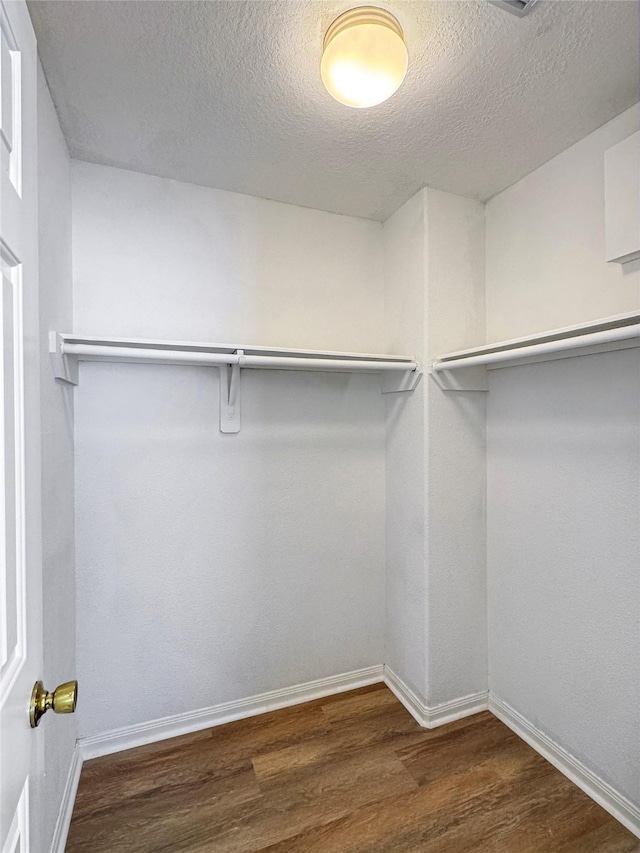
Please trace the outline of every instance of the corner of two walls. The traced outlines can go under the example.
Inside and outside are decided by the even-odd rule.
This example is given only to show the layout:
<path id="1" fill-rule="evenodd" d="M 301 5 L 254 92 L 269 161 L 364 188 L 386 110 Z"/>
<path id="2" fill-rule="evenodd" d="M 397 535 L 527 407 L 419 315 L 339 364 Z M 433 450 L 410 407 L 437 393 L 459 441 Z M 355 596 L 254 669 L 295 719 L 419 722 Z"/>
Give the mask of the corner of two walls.
<path id="1" fill-rule="evenodd" d="M 239 436 L 219 436 L 215 425 L 217 371 L 194 368 L 84 364 L 76 394 L 76 464 L 78 563 L 78 666 L 91 715 L 79 713 L 82 738 L 145 723 L 150 717 L 145 695 L 136 692 L 141 672 L 160 682 L 174 681 L 179 689 L 153 709 L 153 717 L 167 716 L 383 661 L 430 709 L 486 690 L 484 554 L 484 395 L 445 395 L 426 374 L 414 394 L 381 397 L 376 377 L 246 373 L 243 424 Z M 473 345 L 483 340 L 483 204 L 431 190 L 421 191 L 383 225 L 86 163 L 73 162 L 75 331 L 83 333 L 193 339 L 221 339 L 280 345 L 411 353 L 424 365 L 439 350 Z M 128 708 L 95 710 L 98 694 L 123 686 L 133 696 Z M 304 607 L 285 607 L 292 586 Z"/>
<path id="2" fill-rule="evenodd" d="M 427 374 L 409 401 L 387 400 L 387 612 L 386 665 L 428 711 L 468 694 L 490 693 L 567 754 L 598 795 L 609 787 L 637 832 L 640 797 L 638 623 L 640 596 L 638 584 L 640 489 L 640 390 L 637 349 L 490 372 L 490 393 L 443 393 Z M 603 151 L 639 129 L 640 107 L 631 108 L 484 205 L 429 189 L 421 190 L 384 224 L 387 349 L 391 352 L 413 352 L 425 366 L 440 353 L 640 309 L 640 269 L 637 262 L 621 266 L 604 262 Z"/>
<path id="3" fill-rule="evenodd" d="M 461 698 L 470 706 L 486 701 L 487 671 L 485 537 L 485 395 L 481 392 L 444 392 L 428 374 L 429 363 L 440 353 L 484 343 L 485 327 L 484 284 L 484 204 L 427 188 L 408 201 L 384 225 L 385 271 L 385 309 L 388 350 L 393 353 L 408 352 L 416 356 L 425 370 L 422 382 L 407 400 L 390 397 L 387 403 L 386 484 L 387 502 L 386 665 L 409 694 L 414 693 L 427 715 L 460 706 Z"/>
<path id="4" fill-rule="evenodd" d="M 427 594 L 426 491 L 425 484 L 427 449 L 426 436 L 425 381 L 425 376 L 413 392 L 387 395 L 385 405 L 386 572 L 385 577 L 385 666 L 400 682 L 402 686 L 415 694 L 420 702 L 424 702 L 427 684 Z M 389 353 L 413 355 L 423 367 L 425 360 L 425 224 L 424 197 L 422 191 L 409 200 L 383 224 L 386 349 Z"/>
<path id="5" fill-rule="evenodd" d="M 640 553 L 640 413 L 639 349 L 490 371 L 490 393 L 443 393 L 427 373 L 409 401 L 387 400 L 387 615 L 386 664 L 427 721 L 448 717 L 437 712 L 459 697 L 489 695 L 542 744 L 555 744 L 551 752 L 567 773 L 636 832 L 640 823 L 640 669 L 637 656 L 640 603 L 637 570 Z M 438 354 L 640 309 L 640 265 L 607 264 L 604 259 L 604 151 L 640 127 L 640 107 L 636 105 L 483 205 L 426 188 L 411 199 L 384 224 L 387 349 L 391 352 L 413 352 L 426 368 Z"/>
<path id="6" fill-rule="evenodd" d="M 485 701 L 487 686 L 486 503 L 486 392 L 446 392 L 427 374 L 428 508 L 428 643 L 429 655 L 427 705 L 437 707 L 465 697 L 474 709 Z M 441 354 L 485 343 L 485 215 L 484 204 L 429 188 L 427 195 L 427 364 Z"/>

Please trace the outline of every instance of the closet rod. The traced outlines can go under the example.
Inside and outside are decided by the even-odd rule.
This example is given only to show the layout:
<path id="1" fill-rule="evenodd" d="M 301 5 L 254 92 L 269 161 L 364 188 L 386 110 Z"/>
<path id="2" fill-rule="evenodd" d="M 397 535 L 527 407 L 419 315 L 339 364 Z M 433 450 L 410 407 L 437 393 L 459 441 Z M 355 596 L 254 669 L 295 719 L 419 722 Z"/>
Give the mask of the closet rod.
<path id="1" fill-rule="evenodd" d="M 95 360 L 109 359 L 140 362 L 175 363 L 221 365 L 238 365 L 249 368 L 278 369 L 364 371 L 384 372 L 391 371 L 416 371 L 419 365 L 413 361 L 390 361 L 359 359 L 319 358 L 284 356 L 247 355 L 240 353 L 220 353 L 96 345 L 92 344 L 78 344 L 65 341 L 62 345 L 62 354 L 77 357 L 82 360 Z"/>
<path id="2" fill-rule="evenodd" d="M 569 337 L 530 345 L 526 345 L 474 355 L 463 356 L 447 360 L 446 355 L 433 363 L 431 371 L 435 373 L 458 368 L 495 364 L 508 361 L 523 359 L 534 356 L 611 343 L 637 338 L 640 344 L 640 324 L 634 324 L 587 334 L 580 334 Z"/>

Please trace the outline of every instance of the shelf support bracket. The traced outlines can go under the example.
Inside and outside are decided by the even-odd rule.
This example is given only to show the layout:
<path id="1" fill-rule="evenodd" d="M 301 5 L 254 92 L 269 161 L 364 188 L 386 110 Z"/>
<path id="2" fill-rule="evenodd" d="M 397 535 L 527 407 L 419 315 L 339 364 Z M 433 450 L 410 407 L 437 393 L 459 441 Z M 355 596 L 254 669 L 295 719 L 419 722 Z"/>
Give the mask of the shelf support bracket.
<path id="1" fill-rule="evenodd" d="M 478 391 L 485 392 L 489 391 L 488 384 L 487 368 L 482 366 L 472 366 L 460 368 L 453 370 L 445 370 L 435 371 L 431 367 L 430 372 L 432 378 L 443 391 Z"/>
<path id="2" fill-rule="evenodd" d="M 241 424 L 241 396 L 240 373 L 240 363 L 220 366 L 220 432 L 227 434 L 235 434 L 239 432 Z M 236 354 L 240 357 L 244 356 L 244 350 L 238 350 Z"/>
<path id="3" fill-rule="evenodd" d="M 381 392 L 385 394 L 403 392 L 409 392 L 415 390 L 422 378 L 422 372 L 418 369 L 414 370 L 408 370 L 405 372 L 391 372 L 382 373 L 381 378 Z"/>
<path id="4" fill-rule="evenodd" d="M 49 346 L 50 354 L 54 375 L 57 381 L 76 386 L 79 384 L 79 377 L 78 356 L 64 354 L 63 348 L 64 338 L 58 333 L 53 331 L 49 333 Z"/>

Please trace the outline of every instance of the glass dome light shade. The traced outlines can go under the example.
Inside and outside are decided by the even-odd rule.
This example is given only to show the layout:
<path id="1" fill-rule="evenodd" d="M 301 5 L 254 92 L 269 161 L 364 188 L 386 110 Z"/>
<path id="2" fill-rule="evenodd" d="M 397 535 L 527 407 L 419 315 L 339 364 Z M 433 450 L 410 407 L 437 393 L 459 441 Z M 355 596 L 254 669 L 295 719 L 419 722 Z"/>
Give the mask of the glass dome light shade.
<path id="1" fill-rule="evenodd" d="M 408 63 L 408 54 L 404 39 L 404 33 L 397 19 L 387 11 L 376 7 L 365 6 L 355 8 L 341 15 L 331 24 L 325 36 L 321 64 L 321 77 L 328 92 L 341 103 L 350 107 L 363 108 L 374 106 L 388 99 L 399 88 L 406 74 Z"/>

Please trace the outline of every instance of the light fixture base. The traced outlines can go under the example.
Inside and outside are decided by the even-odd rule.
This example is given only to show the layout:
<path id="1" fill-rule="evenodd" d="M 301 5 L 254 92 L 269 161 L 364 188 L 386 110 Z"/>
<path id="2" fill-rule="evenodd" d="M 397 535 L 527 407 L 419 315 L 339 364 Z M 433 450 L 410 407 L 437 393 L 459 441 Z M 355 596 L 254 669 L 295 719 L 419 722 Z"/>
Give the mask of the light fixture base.
<path id="1" fill-rule="evenodd" d="M 323 43 L 323 51 L 335 36 L 351 27 L 366 24 L 374 24 L 387 27 L 404 40 L 404 32 L 398 20 L 389 12 L 384 9 L 373 6 L 360 6 L 344 12 L 333 21 L 326 32 Z"/>

